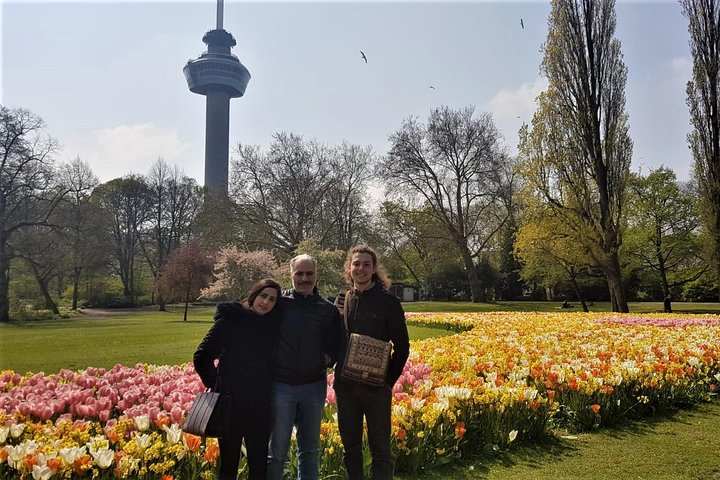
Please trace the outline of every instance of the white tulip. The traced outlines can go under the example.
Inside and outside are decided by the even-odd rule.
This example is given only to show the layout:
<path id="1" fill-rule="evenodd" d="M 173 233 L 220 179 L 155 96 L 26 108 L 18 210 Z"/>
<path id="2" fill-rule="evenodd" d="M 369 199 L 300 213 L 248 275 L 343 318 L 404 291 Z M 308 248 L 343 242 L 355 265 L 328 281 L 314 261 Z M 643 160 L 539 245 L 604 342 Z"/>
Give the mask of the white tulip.
<path id="1" fill-rule="evenodd" d="M 144 434 L 139 434 L 135 436 L 135 440 L 138 445 L 143 449 L 147 449 L 151 444 L 151 439 L 150 435 Z"/>
<path id="2" fill-rule="evenodd" d="M 509 432 L 509 441 L 512 442 L 515 440 L 518 434 L 518 430 L 511 430 L 513 431 Z"/>
<path id="3" fill-rule="evenodd" d="M 34 480 L 47 480 L 53 476 L 54 472 L 48 466 L 33 465 L 32 476 Z"/>
<path id="4" fill-rule="evenodd" d="M 114 460 L 114 451 L 109 449 L 103 449 L 98 451 L 93 456 L 98 467 L 102 469 L 106 469 L 112 465 Z"/>
<path id="5" fill-rule="evenodd" d="M 67 464 L 71 465 L 79 458 L 86 453 L 86 446 L 80 447 L 71 447 L 59 449 L 59 453 L 63 461 Z"/>
<path id="6" fill-rule="evenodd" d="M 150 419 L 148 415 L 140 415 L 133 418 L 134 423 L 137 429 L 142 432 L 146 431 L 149 428 L 150 424 Z"/>
<path id="7" fill-rule="evenodd" d="M 25 424 L 24 423 L 20 423 L 18 424 L 14 424 L 10 425 L 10 434 L 12 438 L 17 439 L 23 432 L 25 428 Z"/>
<path id="8" fill-rule="evenodd" d="M 169 426 L 163 425 L 162 429 L 166 432 L 167 442 L 170 444 L 174 444 L 179 442 L 181 438 L 182 431 L 179 425 L 173 424 Z"/>
<path id="9" fill-rule="evenodd" d="M 6 441 L 10 430 L 9 427 L 0 427 L 0 443 L 5 443 Z"/>

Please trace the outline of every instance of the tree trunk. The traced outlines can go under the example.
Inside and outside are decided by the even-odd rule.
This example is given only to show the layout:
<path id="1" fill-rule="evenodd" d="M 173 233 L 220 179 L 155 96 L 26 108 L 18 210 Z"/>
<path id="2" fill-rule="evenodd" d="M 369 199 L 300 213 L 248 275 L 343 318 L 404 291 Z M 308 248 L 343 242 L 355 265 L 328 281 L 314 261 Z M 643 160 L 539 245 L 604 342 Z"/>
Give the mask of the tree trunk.
<path id="1" fill-rule="evenodd" d="M 461 251 L 464 265 L 467 274 L 471 292 L 472 302 L 475 303 L 483 302 L 485 299 L 480 280 L 471 255 L 466 245 L 457 244 Z"/>
<path id="2" fill-rule="evenodd" d="M 72 303 L 71 309 L 75 311 L 77 310 L 78 300 L 78 296 L 79 288 L 78 283 L 75 279 L 73 282 Z"/>
<path id="3" fill-rule="evenodd" d="M 72 298 L 72 309 L 73 311 L 77 310 L 79 293 L 79 289 L 80 273 L 79 269 L 73 269 L 72 280 L 73 287 Z"/>
<path id="4" fill-rule="evenodd" d="M 159 307 L 159 311 L 165 312 L 166 310 L 167 312 L 166 306 L 166 302 L 162 294 L 158 293 L 158 297 L 157 300 Z"/>
<path id="5" fill-rule="evenodd" d="M 611 300 L 612 311 L 615 312 L 629 313 L 629 308 L 626 299 L 622 284 L 618 254 L 611 254 L 609 265 L 605 265 L 604 272 L 606 276 Z"/>
<path id="6" fill-rule="evenodd" d="M 48 290 L 47 283 L 41 276 L 35 264 L 29 261 L 30 266 L 39 288 L 45 300 L 46 307 L 50 310 L 56 315 L 59 315 L 59 310 Z"/>
<path id="7" fill-rule="evenodd" d="M 184 317 L 183 321 L 187 321 L 187 317 L 189 301 L 190 298 L 189 291 L 188 289 L 186 292 L 185 306 L 184 311 Z"/>
<path id="8" fill-rule="evenodd" d="M 9 261 L 6 252 L 5 237 L 0 238 L 0 323 L 6 323 L 10 321 L 9 310 Z"/>
<path id="9" fill-rule="evenodd" d="M 573 268 L 570 277 L 571 283 L 576 294 L 577 299 L 581 302 L 583 312 L 589 312 L 587 305 L 582 295 L 578 284 L 577 283 L 575 273 Z"/>

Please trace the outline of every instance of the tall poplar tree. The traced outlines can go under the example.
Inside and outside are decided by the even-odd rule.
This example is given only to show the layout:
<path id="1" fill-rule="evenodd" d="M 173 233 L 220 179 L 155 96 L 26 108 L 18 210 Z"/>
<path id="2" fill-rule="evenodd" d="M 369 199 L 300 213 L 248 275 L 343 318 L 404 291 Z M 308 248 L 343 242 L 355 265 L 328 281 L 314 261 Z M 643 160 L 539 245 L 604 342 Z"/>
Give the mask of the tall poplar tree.
<path id="1" fill-rule="evenodd" d="M 628 308 L 622 280 L 619 252 L 622 240 L 621 229 L 622 208 L 632 151 L 625 108 L 625 91 L 627 69 L 623 62 L 620 43 L 614 36 L 616 27 L 615 4 L 614 0 L 553 0 L 541 69 L 549 81 L 549 89 L 540 96 L 538 109 L 530 127 L 521 132 L 522 173 L 527 191 L 541 198 L 544 206 L 551 208 L 588 253 L 588 263 L 599 267 L 606 277 L 613 311 L 627 312 Z"/>
<path id="2" fill-rule="evenodd" d="M 716 273 L 720 278 L 720 3 L 715 0 L 681 0 L 684 14 L 689 22 L 690 44 L 693 61 L 693 71 L 692 80 L 687 83 L 687 98 L 693 129 L 688 135 L 689 145 L 695 161 L 695 170 L 703 203 L 705 223 L 713 239 L 713 262 Z"/>

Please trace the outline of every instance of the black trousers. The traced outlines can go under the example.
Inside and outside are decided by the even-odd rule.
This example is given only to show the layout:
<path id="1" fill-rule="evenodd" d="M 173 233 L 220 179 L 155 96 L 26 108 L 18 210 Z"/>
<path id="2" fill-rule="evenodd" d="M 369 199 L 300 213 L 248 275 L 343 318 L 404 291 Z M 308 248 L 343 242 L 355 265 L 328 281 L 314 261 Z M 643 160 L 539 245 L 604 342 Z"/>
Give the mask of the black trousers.
<path id="1" fill-rule="evenodd" d="M 339 431 L 344 449 L 344 461 L 349 480 L 360 480 L 364 479 L 363 470 L 362 445 L 363 429 L 363 416 L 367 423 L 368 442 L 372 457 L 372 480 L 388 480 L 392 478 L 393 464 L 390 447 L 391 425 L 391 404 L 392 394 L 389 386 L 377 387 L 370 387 L 354 383 L 341 381 L 337 378 L 334 385 L 337 401 Z"/>
<path id="2" fill-rule="evenodd" d="M 236 480 L 241 454 L 241 447 L 243 438 L 245 442 L 250 480 L 267 480 L 267 465 L 268 449 L 271 426 L 270 397 L 265 401 L 254 401 L 232 402 L 232 409 L 228 416 L 228 426 L 223 437 L 219 438 L 220 457 L 219 480 Z"/>

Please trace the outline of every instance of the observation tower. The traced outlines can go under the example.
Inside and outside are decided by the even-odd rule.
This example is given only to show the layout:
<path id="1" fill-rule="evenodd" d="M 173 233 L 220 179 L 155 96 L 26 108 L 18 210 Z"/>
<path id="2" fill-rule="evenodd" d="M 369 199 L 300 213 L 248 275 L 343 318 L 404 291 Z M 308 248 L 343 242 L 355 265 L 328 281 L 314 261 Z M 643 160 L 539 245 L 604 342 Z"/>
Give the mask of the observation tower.
<path id="1" fill-rule="evenodd" d="M 206 96 L 205 175 L 205 186 L 215 193 L 227 195 L 228 187 L 229 155 L 229 111 L 230 99 L 243 96 L 251 75 L 247 69 L 230 50 L 237 43 L 232 35 L 223 29 L 223 0 L 217 0 L 217 22 L 216 29 L 208 31 L 201 40 L 207 45 L 207 50 L 199 58 L 188 61 L 183 70 L 189 88 L 191 92 Z"/>

